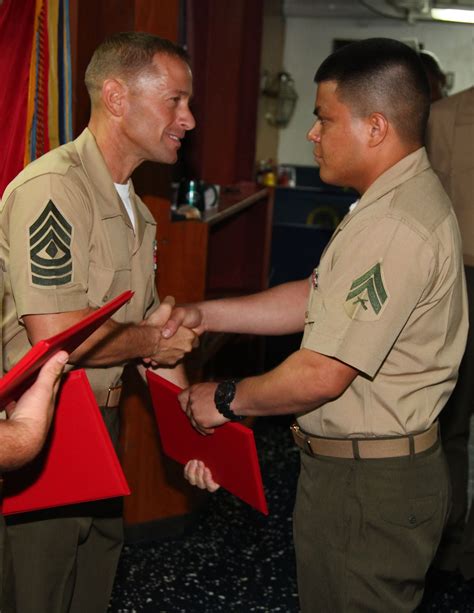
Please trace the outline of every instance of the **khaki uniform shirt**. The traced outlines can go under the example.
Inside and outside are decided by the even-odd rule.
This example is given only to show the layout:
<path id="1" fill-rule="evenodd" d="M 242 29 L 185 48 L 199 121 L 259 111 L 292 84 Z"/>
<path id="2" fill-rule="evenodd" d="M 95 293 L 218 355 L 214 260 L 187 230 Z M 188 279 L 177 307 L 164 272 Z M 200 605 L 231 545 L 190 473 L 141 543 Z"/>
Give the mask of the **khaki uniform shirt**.
<path id="1" fill-rule="evenodd" d="M 463 244 L 464 264 L 474 267 L 474 86 L 463 91 L 438 101 L 432 105 L 430 113 L 427 136 L 427 149 L 431 164 L 438 175 L 444 187 L 451 199 L 459 223 Z"/>
<path id="2" fill-rule="evenodd" d="M 0 257 L 0 348 L 2 344 L 2 326 L 1 324 L 3 320 L 3 307 L 4 285 L 4 263 Z M 4 372 L 3 369 L 3 353 L 4 352 L 0 351 L 0 377 L 3 377 Z M 4 407 L 0 406 L 0 420 L 6 419 L 6 414 L 4 410 Z M 1 472 L 0 475 L 1 478 Z M 1 499 L 1 493 L 0 496 Z"/>
<path id="3" fill-rule="evenodd" d="M 0 324 L 2 323 L 3 319 L 3 306 L 4 284 L 3 278 L 4 272 L 4 263 L 0 257 Z M 4 376 L 3 375 L 3 354 L 4 353 L 0 352 L 0 377 Z M 2 335 L 2 326 L 0 325 L 0 345 L 1 347 Z M 0 407 L 0 419 L 1 415 L 2 407 Z"/>
<path id="4" fill-rule="evenodd" d="M 114 186 L 112 179 L 91 132 L 87 128 L 77 139 L 48 153 L 25 168 L 7 188 L 3 197 L 0 219 L 0 244 L 7 271 L 5 282 L 4 365 L 7 372 L 31 346 L 21 319 L 25 314 L 45 314 L 79 310 L 88 307 L 97 308 L 129 288 L 135 292 L 133 298 L 112 317 L 120 323 L 138 322 L 158 305 L 155 289 L 153 264 L 156 224 L 150 212 L 131 188 L 131 199 L 135 206 L 136 228 L 134 232 L 129 216 Z M 120 380 L 122 365 L 104 368 L 88 368 L 87 372 L 93 391 L 102 392 Z"/>
<path id="5" fill-rule="evenodd" d="M 455 384 L 467 334 L 467 303 L 459 231 L 452 207 L 422 148 L 406 157 L 379 177 L 362 196 L 356 208 L 343 219 L 323 254 L 319 267 L 313 275 L 302 343 L 303 347 L 337 359 L 359 370 L 360 374 L 340 397 L 298 418 L 299 425 L 307 432 L 326 437 L 369 437 L 402 435 L 427 429 L 437 417 Z"/>

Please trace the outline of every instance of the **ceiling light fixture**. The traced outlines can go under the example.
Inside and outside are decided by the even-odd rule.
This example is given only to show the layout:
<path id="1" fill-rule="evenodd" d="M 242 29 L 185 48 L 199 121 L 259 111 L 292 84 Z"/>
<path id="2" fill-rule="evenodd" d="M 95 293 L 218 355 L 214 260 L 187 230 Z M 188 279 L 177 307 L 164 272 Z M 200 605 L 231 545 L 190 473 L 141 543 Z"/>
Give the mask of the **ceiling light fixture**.
<path id="1" fill-rule="evenodd" d="M 461 23 L 467 23 L 474 24 L 474 10 L 466 9 L 442 8 L 431 8 L 431 15 L 432 19 L 443 21 L 447 21 Z"/>

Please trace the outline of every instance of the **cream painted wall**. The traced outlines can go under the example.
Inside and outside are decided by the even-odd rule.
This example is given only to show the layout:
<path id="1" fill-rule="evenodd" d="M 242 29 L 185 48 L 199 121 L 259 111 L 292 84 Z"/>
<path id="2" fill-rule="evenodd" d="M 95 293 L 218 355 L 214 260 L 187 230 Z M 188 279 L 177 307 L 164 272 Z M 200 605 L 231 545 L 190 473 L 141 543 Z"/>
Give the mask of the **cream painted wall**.
<path id="1" fill-rule="evenodd" d="M 263 32 L 261 57 L 260 62 L 260 74 L 266 71 L 273 76 L 277 73 L 282 71 L 285 31 L 285 23 L 281 9 L 281 4 L 279 0 L 265 0 L 264 7 Z M 258 104 L 256 151 L 256 161 L 268 159 L 276 160 L 278 153 L 279 136 L 280 132 L 278 128 L 269 125 L 265 119 L 265 98 L 260 94 Z"/>
<path id="2" fill-rule="evenodd" d="M 436 54 L 444 70 L 455 72 L 455 79 L 452 93 L 466 88 L 474 83 L 474 27 L 466 25 L 419 23 L 412 26 L 403 22 L 384 20 L 373 20 L 363 23 L 357 23 L 353 20 L 302 18 L 287 18 L 286 23 L 284 56 L 283 63 L 294 79 L 299 98 L 295 114 L 287 128 L 280 130 L 278 152 L 278 163 L 314 164 L 311 145 L 305 140 L 306 133 L 312 124 L 315 93 L 314 74 L 318 66 L 332 50 L 332 42 L 334 38 L 350 39 L 360 39 L 377 36 L 391 37 L 402 40 L 415 38 L 428 50 Z"/>

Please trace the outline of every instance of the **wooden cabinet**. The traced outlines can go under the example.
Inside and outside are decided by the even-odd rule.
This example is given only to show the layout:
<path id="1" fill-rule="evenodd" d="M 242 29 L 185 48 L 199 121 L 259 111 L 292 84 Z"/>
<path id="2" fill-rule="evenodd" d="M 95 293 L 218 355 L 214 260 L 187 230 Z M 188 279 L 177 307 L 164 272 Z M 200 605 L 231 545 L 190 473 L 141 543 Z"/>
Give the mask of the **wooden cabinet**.
<path id="1" fill-rule="evenodd" d="M 273 193 L 249 183 L 242 183 L 225 190 L 215 211 L 207 212 L 202 220 L 171 221 L 170 202 L 157 197 L 143 197 L 157 220 L 158 261 L 157 282 L 160 296 L 173 295 L 178 302 L 190 302 L 214 297 L 252 293 L 266 288 L 268 283 L 273 197 Z M 191 488 L 182 478 L 182 468 L 162 455 L 157 431 L 146 390 L 134 371 L 130 370 L 126 375 L 126 395 L 122 403 L 122 463 L 133 494 L 125 499 L 125 518 L 129 539 L 167 535 L 180 531 L 189 519 L 190 514 L 202 504 L 206 495 L 196 488 Z M 191 377 L 198 378 L 204 371 L 204 363 L 227 339 L 204 338 L 197 355 L 189 360 Z"/>
<path id="2" fill-rule="evenodd" d="M 242 183 L 223 190 L 218 208 L 205 212 L 202 220 L 171 221 L 170 204 L 166 201 L 151 197 L 143 198 L 158 221 L 158 258 L 157 285 L 160 296 L 168 294 L 175 296 L 177 302 L 190 302 L 218 296 L 250 293 L 267 287 L 270 248 L 272 213 L 272 200 L 268 191 L 250 183 Z"/>

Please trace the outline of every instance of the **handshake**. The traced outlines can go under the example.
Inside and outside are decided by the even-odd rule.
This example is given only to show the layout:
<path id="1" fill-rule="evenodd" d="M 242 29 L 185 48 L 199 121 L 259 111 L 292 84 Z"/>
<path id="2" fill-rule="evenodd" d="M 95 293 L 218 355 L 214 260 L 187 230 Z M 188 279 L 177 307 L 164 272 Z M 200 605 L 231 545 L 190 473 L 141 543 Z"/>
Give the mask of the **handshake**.
<path id="1" fill-rule="evenodd" d="M 151 346 L 150 355 L 144 357 L 142 361 L 153 368 L 161 366 L 173 366 L 192 350 L 199 345 L 199 336 L 203 333 L 202 314 L 198 306 L 176 307 L 174 298 L 167 296 L 161 303 L 158 309 L 140 324 L 150 334 Z"/>

